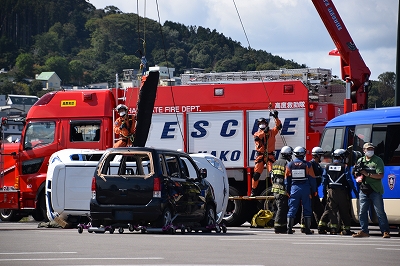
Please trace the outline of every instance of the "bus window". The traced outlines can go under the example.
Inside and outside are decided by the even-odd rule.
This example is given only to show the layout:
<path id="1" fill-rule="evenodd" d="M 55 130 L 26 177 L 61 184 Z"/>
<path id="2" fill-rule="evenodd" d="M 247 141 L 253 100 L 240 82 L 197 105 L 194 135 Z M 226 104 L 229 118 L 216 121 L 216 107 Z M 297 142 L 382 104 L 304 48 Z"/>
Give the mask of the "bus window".
<path id="1" fill-rule="evenodd" d="M 400 138 L 392 136 L 400 136 L 400 124 L 390 124 L 377 128 L 386 133 L 381 137 L 385 139 L 384 145 L 385 143 L 383 152 L 384 154 L 382 158 L 386 166 L 396 166 L 400 165 Z M 374 126 L 373 130 L 372 141 L 377 141 L 377 148 L 381 148 L 379 146 L 380 141 L 377 139 L 376 135 L 382 135 L 380 134 L 376 134 Z M 376 153 L 379 155 L 381 154 Z"/>
<path id="2" fill-rule="evenodd" d="M 386 125 L 378 125 L 380 126 L 374 125 L 372 131 L 371 142 L 374 144 L 375 148 L 375 149 L 374 153 L 385 161 L 384 155 L 385 151 L 385 147 L 386 129 Z"/>
<path id="3" fill-rule="evenodd" d="M 363 147 L 364 143 L 369 142 L 371 138 L 372 125 L 359 125 L 361 126 L 356 126 L 355 131 L 355 135 L 354 140 L 353 147 L 355 151 L 363 152 Z M 375 142 L 374 145 L 376 145 Z"/>
<path id="4" fill-rule="evenodd" d="M 330 155 L 336 149 L 341 148 L 343 144 L 344 128 L 329 128 L 324 131 L 321 142 L 321 147 L 325 153 Z"/>

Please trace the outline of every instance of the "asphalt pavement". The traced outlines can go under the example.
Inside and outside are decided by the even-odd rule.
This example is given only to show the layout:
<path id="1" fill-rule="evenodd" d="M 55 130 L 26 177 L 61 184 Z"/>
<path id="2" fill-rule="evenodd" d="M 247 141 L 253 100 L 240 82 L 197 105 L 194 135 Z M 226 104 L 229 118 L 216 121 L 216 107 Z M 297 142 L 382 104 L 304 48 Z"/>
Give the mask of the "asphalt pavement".
<path id="1" fill-rule="evenodd" d="M 42 227 L 38 228 L 38 222 L 26 222 L 10 223 L 0 222 L 0 265 L 165 265 L 203 265 L 249 265 L 253 266 L 262 265 L 349 265 L 353 266 L 362 265 L 399 265 L 400 251 L 400 238 L 397 230 L 393 230 L 391 239 L 383 239 L 377 227 L 371 227 L 371 237 L 367 238 L 357 239 L 350 236 L 332 235 L 309 235 L 301 234 L 298 227 L 293 235 L 275 234 L 272 228 L 250 228 L 249 223 L 239 227 L 228 227 L 226 233 L 210 233 L 194 232 L 182 234 L 178 231 L 174 234 L 130 232 L 127 228 L 121 235 L 117 229 L 112 235 L 108 232 L 102 234 L 90 233 L 85 229 L 80 235 L 77 229 L 48 228 Z M 353 228 L 354 232 L 360 228 Z"/>

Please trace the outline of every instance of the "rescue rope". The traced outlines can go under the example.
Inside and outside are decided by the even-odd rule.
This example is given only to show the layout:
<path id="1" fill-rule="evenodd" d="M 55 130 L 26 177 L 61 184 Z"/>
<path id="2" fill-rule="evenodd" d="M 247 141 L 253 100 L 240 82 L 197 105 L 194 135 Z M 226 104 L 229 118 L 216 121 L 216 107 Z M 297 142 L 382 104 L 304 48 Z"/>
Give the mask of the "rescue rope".
<path id="1" fill-rule="evenodd" d="M 168 77 L 170 76 L 169 61 L 168 63 L 167 57 L 167 53 L 164 36 L 163 34 L 161 22 L 159 9 L 158 0 L 156 0 L 157 13 L 159 26 L 160 26 L 160 31 L 162 42 L 164 55 L 166 63 L 166 65 L 168 73 Z M 180 122 L 179 124 L 179 120 L 177 112 L 174 112 L 179 129 L 179 131 L 181 135 L 183 146 L 185 152 L 188 152 L 187 147 L 187 145 L 185 141 L 183 132 Z M 174 98 L 174 94 L 172 89 L 172 85 L 169 85 L 173 106 L 176 107 L 175 99 Z"/>
<path id="2" fill-rule="evenodd" d="M 236 10 L 240 22 L 245 36 L 248 44 L 248 48 L 251 53 L 252 51 L 252 50 L 248 37 L 239 12 L 235 2 L 235 0 L 232 0 Z M 271 112 L 275 110 L 272 107 L 272 103 L 267 90 L 264 82 L 262 78 L 261 77 L 261 81 L 263 85 L 264 90 L 269 102 L 268 108 L 270 111 Z M 284 137 L 280 134 L 284 146 L 286 146 L 286 141 Z M 281 130 L 279 130 L 279 134 L 281 132 Z M 268 122 L 269 124 L 269 119 Z"/>

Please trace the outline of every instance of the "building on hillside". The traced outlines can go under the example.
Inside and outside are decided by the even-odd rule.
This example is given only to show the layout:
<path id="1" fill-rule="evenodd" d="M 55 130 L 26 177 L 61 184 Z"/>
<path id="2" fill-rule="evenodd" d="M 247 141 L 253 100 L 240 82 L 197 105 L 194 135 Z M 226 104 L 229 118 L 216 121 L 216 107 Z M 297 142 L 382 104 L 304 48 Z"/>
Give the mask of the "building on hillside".
<path id="1" fill-rule="evenodd" d="M 60 90 L 61 88 L 61 80 L 58 75 L 54 72 L 42 72 L 42 73 L 36 76 L 36 80 L 38 80 L 42 82 L 44 91 L 45 90 Z"/>
<path id="2" fill-rule="evenodd" d="M 20 140 L 23 127 L 24 127 L 24 118 L 19 116 L 9 116 L 8 117 L 7 112 L 2 112 L 0 108 L 0 117 L 7 117 L 7 122 L 6 124 L 2 126 L 2 129 L 0 133 L 0 140 L 4 140 L 10 142 L 17 142 Z"/>
<path id="3" fill-rule="evenodd" d="M 137 69 L 123 69 L 123 73 L 122 80 L 120 81 L 118 81 L 119 87 L 120 88 L 124 89 L 138 87 L 140 86 L 140 80 L 141 82 L 140 76 L 138 76 L 139 73 Z M 116 87 L 115 83 L 110 87 L 114 88 Z M 116 77 L 116 81 L 117 83 L 117 79 Z"/>
<path id="4" fill-rule="evenodd" d="M 12 94 L 8 95 L 6 102 L 6 105 L 17 109 L 23 110 L 24 113 L 27 113 L 31 106 L 32 106 L 37 102 L 39 98 L 37 96 L 25 95 L 10 95 Z"/>
<path id="5" fill-rule="evenodd" d="M 35 104 L 39 98 L 37 96 L 23 95 L 11 95 L 11 94 L 6 97 L 5 95 L 0 95 L 0 117 L 6 117 L 8 122 L 3 127 L 0 138 L 6 140 L 10 142 L 14 142 L 20 139 L 23 127 L 26 114 L 29 110 L 31 106 Z"/>
<path id="6" fill-rule="evenodd" d="M 5 106 L 6 104 L 6 96 L 4 95 L 0 95 L 0 106 Z"/>
<path id="7" fill-rule="evenodd" d="M 155 65 L 154 67 L 149 67 L 149 71 L 159 71 L 160 75 L 160 79 L 159 84 L 161 86 L 168 86 L 181 85 L 181 79 L 178 77 L 174 77 L 175 68 L 167 68 L 169 67 Z"/>

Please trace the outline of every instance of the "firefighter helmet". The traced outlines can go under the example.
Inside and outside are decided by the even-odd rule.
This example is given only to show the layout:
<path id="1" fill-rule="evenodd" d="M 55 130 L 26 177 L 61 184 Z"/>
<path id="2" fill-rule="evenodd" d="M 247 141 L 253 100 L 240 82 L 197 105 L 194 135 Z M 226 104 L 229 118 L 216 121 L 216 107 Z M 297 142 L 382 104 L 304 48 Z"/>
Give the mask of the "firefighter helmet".
<path id="1" fill-rule="evenodd" d="M 260 117 L 262 118 L 257 119 L 257 121 L 258 125 L 262 123 L 263 123 L 267 124 L 268 122 L 266 118 Z"/>
<path id="2" fill-rule="evenodd" d="M 336 149 L 333 153 L 333 158 L 344 159 L 347 157 L 346 154 L 346 150 L 342 149 Z"/>
<path id="3" fill-rule="evenodd" d="M 128 110 L 128 107 L 127 106 L 123 104 L 119 104 L 115 109 L 118 113 L 119 111 L 119 110 L 123 109 Z"/>
<path id="4" fill-rule="evenodd" d="M 305 148 L 301 146 L 298 146 L 294 148 L 293 152 L 296 158 L 297 157 L 304 157 L 306 153 L 306 149 Z"/>
<path id="5" fill-rule="evenodd" d="M 283 158 L 288 159 L 290 159 L 293 154 L 293 150 L 292 147 L 288 146 L 283 146 L 280 152 L 280 154 L 281 154 Z"/>
<path id="6" fill-rule="evenodd" d="M 324 152 L 321 147 L 317 147 L 319 146 L 315 147 L 312 149 L 312 155 L 316 156 L 314 155 L 316 155 L 320 156 L 324 154 Z"/>

